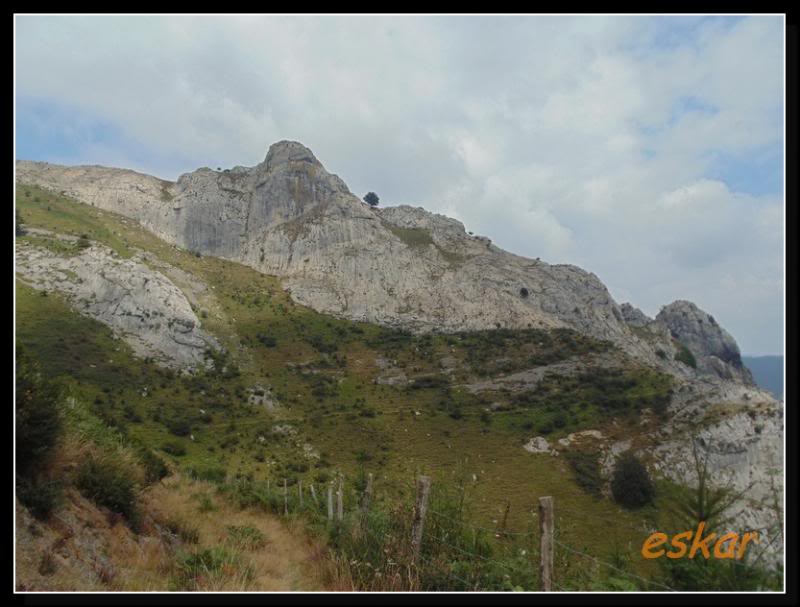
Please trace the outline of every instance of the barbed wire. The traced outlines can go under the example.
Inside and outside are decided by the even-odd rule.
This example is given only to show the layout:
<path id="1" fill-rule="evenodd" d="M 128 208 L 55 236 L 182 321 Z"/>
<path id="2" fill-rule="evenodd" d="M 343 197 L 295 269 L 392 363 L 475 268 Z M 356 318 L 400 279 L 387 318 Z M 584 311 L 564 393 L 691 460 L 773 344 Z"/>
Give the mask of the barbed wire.
<path id="1" fill-rule="evenodd" d="M 612 564 L 601 560 L 586 553 L 575 549 L 568 545 L 553 538 L 553 543 L 572 553 L 587 558 L 598 564 L 604 565 L 621 574 L 626 575 L 641 581 L 647 584 L 650 584 L 664 588 L 670 591 L 676 591 L 676 590 L 666 585 L 637 575 L 619 568 Z"/>
<path id="2" fill-rule="evenodd" d="M 500 529 L 492 529 L 462 522 L 461 524 L 474 530 L 479 530 L 495 535 L 531 536 L 535 536 L 535 533 L 531 531 L 524 532 L 520 531 L 515 531 Z M 427 512 L 445 520 L 452 520 L 452 516 L 445 515 L 429 508 Z"/>
<path id="3" fill-rule="evenodd" d="M 484 562 L 496 565 L 511 573 L 516 573 L 514 569 L 507 564 L 485 556 L 478 553 L 469 551 L 448 542 L 442 538 L 441 538 L 431 533 L 427 534 L 446 546 L 470 557 L 476 557 Z"/>
<path id="4" fill-rule="evenodd" d="M 457 575 L 448 567 L 446 573 L 451 579 L 455 579 L 462 583 L 466 586 L 474 588 L 472 589 L 477 589 L 477 584 L 473 582 L 467 580 Z M 433 564 L 438 571 L 442 571 L 441 565 L 430 559 L 420 554 L 419 559 L 422 561 L 429 564 Z"/>

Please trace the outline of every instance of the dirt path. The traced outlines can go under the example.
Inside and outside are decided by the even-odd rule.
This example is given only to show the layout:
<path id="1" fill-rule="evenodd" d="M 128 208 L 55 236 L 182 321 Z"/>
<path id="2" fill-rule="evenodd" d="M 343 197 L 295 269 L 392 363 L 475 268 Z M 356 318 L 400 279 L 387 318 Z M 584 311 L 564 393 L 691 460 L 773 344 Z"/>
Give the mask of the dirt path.
<path id="1" fill-rule="evenodd" d="M 198 542 L 186 548 L 197 552 L 207 549 L 221 548 L 232 549 L 240 553 L 241 568 L 247 567 L 251 573 L 246 579 L 235 571 L 218 579 L 204 579 L 197 583 L 197 590 L 299 591 L 326 590 L 321 579 L 324 562 L 323 546 L 308 536 L 300 524 L 292 526 L 274 515 L 251 510 L 240 510 L 217 493 L 214 487 L 206 483 L 182 480 L 172 477 L 150 489 L 145 499 L 150 513 L 158 520 L 175 521 L 198 534 Z M 264 539 L 258 545 L 241 547 L 231 543 L 231 528 L 258 530 Z"/>

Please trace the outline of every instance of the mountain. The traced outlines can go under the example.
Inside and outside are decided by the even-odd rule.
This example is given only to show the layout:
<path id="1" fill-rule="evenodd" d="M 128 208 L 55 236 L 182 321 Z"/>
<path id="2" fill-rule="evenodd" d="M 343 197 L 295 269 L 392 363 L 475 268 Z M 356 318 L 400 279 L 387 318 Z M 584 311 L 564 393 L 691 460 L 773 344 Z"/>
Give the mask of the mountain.
<path id="1" fill-rule="evenodd" d="M 746 367 L 751 371 L 757 385 L 772 392 L 779 399 L 783 400 L 784 380 L 783 370 L 784 364 L 784 357 L 776 355 L 774 356 L 744 356 L 742 359 Z"/>
<path id="2" fill-rule="evenodd" d="M 774 481 L 783 469 L 783 405 L 754 384 L 734 338 L 708 313 L 685 301 L 672 302 L 651 319 L 629 303 L 616 303 L 596 275 L 577 267 L 524 258 L 494 246 L 488 238 L 469 235 L 458 221 L 411 206 L 371 208 L 356 197 L 300 143 L 283 141 L 272 145 L 261 164 L 216 171 L 204 167 L 171 182 L 123 169 L 17 161 L 17 203 L 22 223 L 16 240 L 17 338 L 86 410 L 189 474 L 211 468 L 220 483 L 247 478 L 325 483 L 343 472 L 349 483 L 371 470 L 388 496 L 407 496 L 406 482 L 422 469 L 444 478 L 469 478 L 479 525 L 493 525 L 509 501 L 509 525 L 528 525 L 532 495 L 551 495 L 568 510 L 604 513 L 602 526 L 587 516 L 572 518 L 563 533 L 610 538 L 612 529 L 633 543 L 642 539 L 630 530 L 651 524 L 635 513 L 623 512 L 607 499 L 609 478 L 619 454 L 633 451 L 659 479 L 691 484 L 697 446 L 707 455 L 711 482 L 747 494 L 727 509 L 739 527 L 769 532 L 778 521 L 774 505 L 782 490 Z M 586 456 L 597 465 L 599 496 L 586 493 L 570 462 Z M 775 542 L 766 561 L 780 558 L 780 546 Z"/>
<path id="3" fill-rule="evenodd" d="M 567 327 L 599 339 L 610 340 L 631 355 L 677 374 L 692 375 L 694 371 L 674 360 L 683 347 L 695 348 L 699 372 L 753 383 L 735 356 L 726 355 L 733 338 L 726 335 L 717 340 L 725 352 L 707 353 L 703 345 L 710 334 L 702 333 L 689 344 L 678 344 L 662 323 L 631 330 L 621 309 L 596 275 L 576 267 L 523 258 L 495 247 L 487 237 L 468 235 L 461 222 L 411 206 L 372 208 L 353 195 L 339 176 L 328 174 L 310 150 L 296 142 L 284 141 L 271 145 L 262 164 L 219 171 L 204 168 L 183 175 L 174 183 L 126 170 L 97 167 L 69 167 L 22 161 L 17 162 L 17 179 L 66 194 L 84 202 L 131 217 L 160 238 L 190 251 L 237 261 L 264 273 L 280 276 L 293 299 L 322 313 L 421 332 L 470 330 Z"/>

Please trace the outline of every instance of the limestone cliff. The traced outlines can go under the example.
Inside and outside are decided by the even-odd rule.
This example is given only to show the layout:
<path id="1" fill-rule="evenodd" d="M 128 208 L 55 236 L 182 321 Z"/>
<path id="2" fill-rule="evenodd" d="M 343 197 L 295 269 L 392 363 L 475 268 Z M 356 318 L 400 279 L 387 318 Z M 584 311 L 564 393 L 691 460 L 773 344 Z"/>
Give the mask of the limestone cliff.
<path id="1" fill-rule="evenodd" d="M 309 149 L 296 142 L 282 141 L 271 146 L 263 163 L 221 171 L 204 168 L 181 176 L 175 183 L 127 170 L 91 166 L 69 167 L 18 160 L 17 181 L 36 184 L 71 196 L 86 203 L 132 217 L 160 238 L 192 251 L 238 261 L 263 272 L 279 276 L 295 300 L 318 311 L 352 319 L 405 328 L 416 332 L 538 327 L 570 327 L 591 336 L 612 341 L 630 355 L 684 377 L 695 376 L 695 371 L 673 360 L 677 349 L 668 332 L 642 315 L 617 304 L 597 276 L 578 267 L 523 258 L 498 248 L 486 237 L 469 235 L 459 221 L 408 206 L 373 209 L 354 196 L 340 178 L 327 172 Z M 688 337 L 686 346 L 703 353 L 726 356 L 716 345 L 700 346 Z M 720 375 L 720 367 L 706 355 L 698 371 Z M 746 373 L 725 372 L 724 377 L 747 381 Z"/>

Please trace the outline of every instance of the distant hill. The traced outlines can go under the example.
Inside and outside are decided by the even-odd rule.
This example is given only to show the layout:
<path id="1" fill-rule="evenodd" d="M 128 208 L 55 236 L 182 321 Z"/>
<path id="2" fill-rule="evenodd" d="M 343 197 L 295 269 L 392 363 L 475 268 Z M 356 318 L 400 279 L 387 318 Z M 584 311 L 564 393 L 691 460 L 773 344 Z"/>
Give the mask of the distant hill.
<path id="1" fill-rule="evenodd" d="M 759 356 L 755 357 L 743 356 L 742 359 L 745 365 L 750 369 L 757 384 L 761 387 L 769 390 L 779 398 L 783 400 L 783 356 L 773 355 L 775 356 Z"/>

